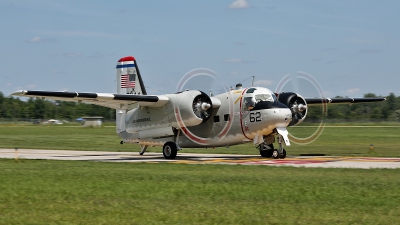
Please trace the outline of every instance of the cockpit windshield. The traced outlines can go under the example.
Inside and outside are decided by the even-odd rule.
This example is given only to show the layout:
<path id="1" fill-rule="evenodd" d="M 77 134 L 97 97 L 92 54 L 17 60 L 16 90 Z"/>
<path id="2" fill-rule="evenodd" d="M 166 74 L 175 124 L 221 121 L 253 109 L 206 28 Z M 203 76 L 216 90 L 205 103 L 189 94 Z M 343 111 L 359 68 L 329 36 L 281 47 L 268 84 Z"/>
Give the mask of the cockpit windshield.
<path id="1" fill-rule="evenodd" d="M 256 94 L 255 97 L 256 102 L 263 101 L 275 102 L 276 98 L 276 96 L 272 94 L 268 93 L 265 93 L 261 94 Z"/>
<path id="2" fill-rule="evenodd" d="M 263 88 L 250 88 L 243 97 L 243 106 L 242 110 L 245 111 L 253 110 L 256 106 L 256 104 L 266 102 L 270 102 L 272 103 L 277 102 L 277 99 L 274 93 L 273 94 L 270 90 Z"/>

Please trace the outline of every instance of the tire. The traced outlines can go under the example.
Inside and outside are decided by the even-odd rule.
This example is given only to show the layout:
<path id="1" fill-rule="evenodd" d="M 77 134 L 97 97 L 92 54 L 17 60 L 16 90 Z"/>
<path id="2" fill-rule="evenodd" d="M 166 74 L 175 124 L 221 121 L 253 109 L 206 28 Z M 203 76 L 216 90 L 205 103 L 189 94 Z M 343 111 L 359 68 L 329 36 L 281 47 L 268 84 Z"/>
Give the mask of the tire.
<path id="1" fill-rule="evenodd" d="M 286 158 L 286 151 L 284 148 L 282 154 L 280 157 L 282 159 Z"/>
<path id="2" fill-rule="evenodd" d="M 269 144 L 271 145 L 260 145 L 260 147 L 259 148 L 261 157 L 267 158 L 271 158 L 272 156 L 274 147 L 273 144 Z"/>
<path id="3" fill-rule="evenodd" d="M 166 142 L 163 147 L 163 154 L 165 159 L 175 159 L 177 154 L 177 147 L 175 143 L 173 142 Z"/>
<path id="4" fill-rule="evenodd" d="M 272 157 L 275 159 L 279 159 L 280 157 L 280 155 L 277 149 L 274 149 L 273 152 Z"/>
<path id="5" fill-rule="evenodd" d="M 264 150 L 260 151 L 261 158 L 262 157 L 267 158 L 268 157 L 272 157 L 267 155 L 270 155 L 268 153 L 270 152 L 267 150 Z"/>

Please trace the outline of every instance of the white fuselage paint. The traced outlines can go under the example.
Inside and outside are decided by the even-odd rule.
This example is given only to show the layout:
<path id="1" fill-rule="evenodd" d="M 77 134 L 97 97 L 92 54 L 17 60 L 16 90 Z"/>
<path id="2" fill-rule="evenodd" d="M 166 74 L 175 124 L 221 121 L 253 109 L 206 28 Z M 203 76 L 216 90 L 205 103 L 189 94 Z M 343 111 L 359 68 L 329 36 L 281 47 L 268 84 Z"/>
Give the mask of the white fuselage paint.
<path id="1" fill-rule="evenodd" d="M 269 89 L 257 87 L 255 93 L 245 93 L 249 89 L 233 90 L 213 97 L 212 99 L 218 99 L 220 105 L 218 108 L 214 108 L 211 116 L 206 122 L 196 125 L 191 125 L 194 119 L 188 119 L 187 110 L 191 108 L 191 102 L 184 106 L 186 111 L 182 112 L 183 116 L 176 112 L 176 105 L 185 100 L 175 94 L 165 95 L 171 100 L 162 107 L 139 107 L 129 111 L 126 115 L 125 120 L 125 131 L 118 134 L 125 142 L 136 143 L 141 145 L 158 146 L 162 146 L 165 142 L 178 140 L 177 143 L 180 147 L 215 147 L 241 144 L 247 142 L 253 141 L 258 143 L 262 142 L 262 137 L 273 133 L 275 128 L 279 127 L 286 128 L 291 120 L 291 111 L 288 107 L 269 108 L 247 111 L 244 106 L 244 97 L 262 93 L 273 94 Z M 178 139 L 172 133 L 168 131 L 168 127 L 176 129 L 181 131 Z M 183 122 L 179 122 L 180 115 L 183 119 Z M 184 122 L 188 121 L 189 125 Z M 153 133 L 155 137 L 151 137 Z"/>

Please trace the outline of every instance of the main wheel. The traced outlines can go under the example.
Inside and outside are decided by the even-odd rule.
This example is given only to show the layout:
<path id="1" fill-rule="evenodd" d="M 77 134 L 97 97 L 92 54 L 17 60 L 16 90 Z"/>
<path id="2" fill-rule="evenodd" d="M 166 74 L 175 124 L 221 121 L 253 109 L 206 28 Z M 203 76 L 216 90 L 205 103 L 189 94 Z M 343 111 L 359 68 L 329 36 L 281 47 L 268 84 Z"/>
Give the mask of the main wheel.
<path id="1" fill-rule="evenodd" d="M 163 154 L 165 159 L 175 159 L 176 155 L 177 155 L 177 147 L 175 143 L 173 142 L 166 142 L 163 147 Z"/>

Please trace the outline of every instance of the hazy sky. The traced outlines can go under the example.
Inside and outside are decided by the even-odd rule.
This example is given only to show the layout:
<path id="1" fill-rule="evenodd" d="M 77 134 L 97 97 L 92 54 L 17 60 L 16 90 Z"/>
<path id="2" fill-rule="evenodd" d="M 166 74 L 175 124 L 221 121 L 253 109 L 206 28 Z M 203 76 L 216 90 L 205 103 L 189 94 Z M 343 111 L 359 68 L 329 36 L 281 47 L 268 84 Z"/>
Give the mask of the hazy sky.
<path id="1" fill-rule="evenodd" d="M 342 96 L 360 97 L 369 92 L 385 96 L 392 92 L 400 96 L 400 1 L 334 0 L 289 0 L 253 0 L 151 1 L 121 0 L 117 1 L 45 0 L 0 0 L 0 40 L 1 44 L 0 59 L 0 91 L 7 95 L 16 90 L 24 89 L 35 90 L 94 92 L 115 93 L 116 84 L 115 65 L 119 58 L 132 54 L 136 59 L 149 94 L 162 94 L 175 91 L 177 83 L 183 75 L 195 68 L 207 68 L 216 72 L 218 85 L 232 86 L 244 80 L 243 86 L 251 86 L 251 76 L 255 76 L 255 85 L 264 86 L 274 90 L 283 76 L 301 71 L 310 75 L 318 81 L 327 97 Z M 297 91 L 311 88 L 303 82 L 296 82 Z"/>

